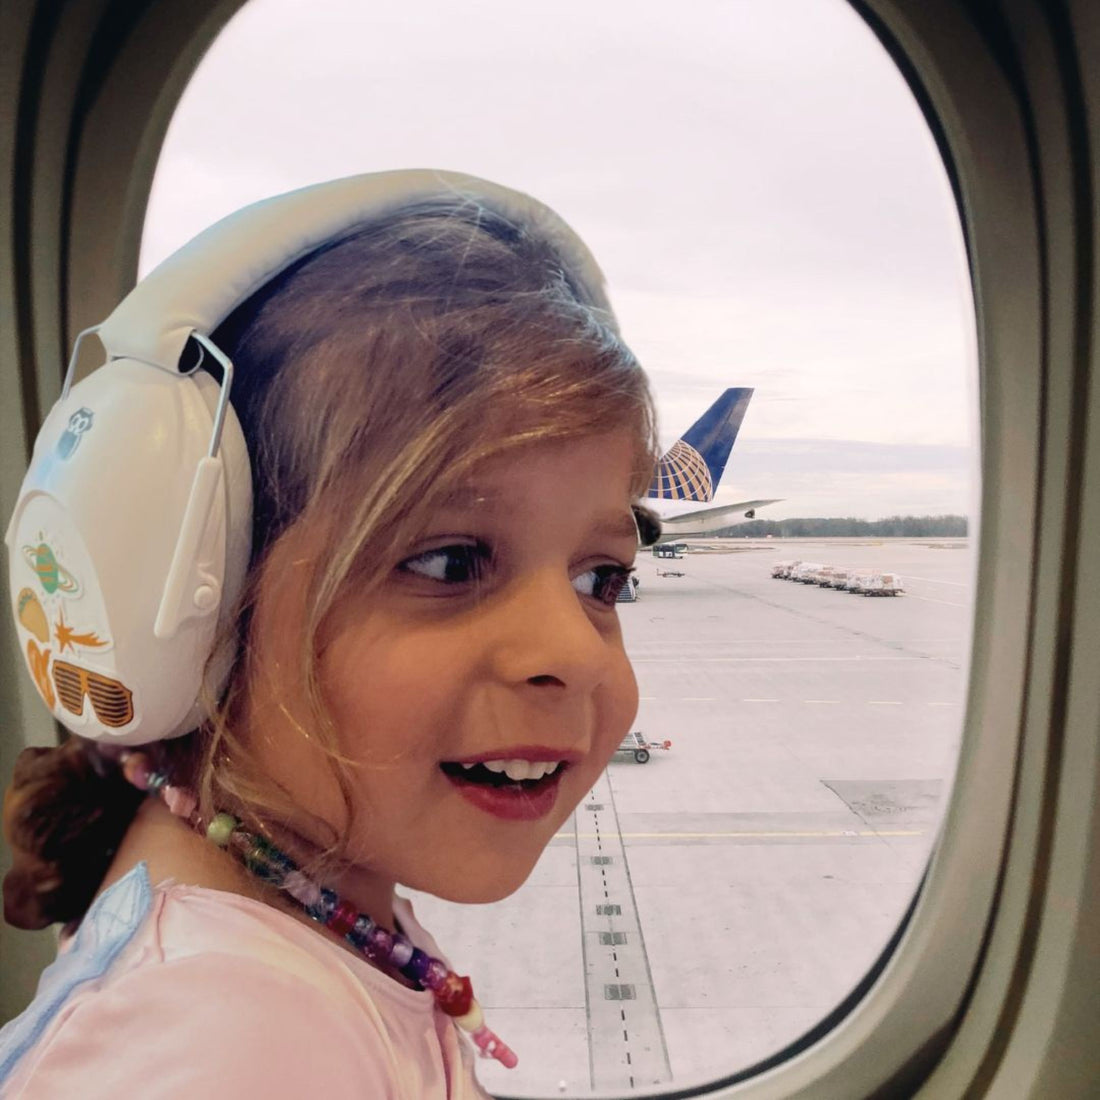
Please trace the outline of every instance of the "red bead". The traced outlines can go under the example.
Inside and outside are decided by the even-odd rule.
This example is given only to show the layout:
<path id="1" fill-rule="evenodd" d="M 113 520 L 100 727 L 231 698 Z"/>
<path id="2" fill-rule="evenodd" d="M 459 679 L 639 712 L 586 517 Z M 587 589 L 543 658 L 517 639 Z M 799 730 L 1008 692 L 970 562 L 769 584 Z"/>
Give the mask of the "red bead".
<path id="1" fill-rule="evenodd" d="M 352 930 L 359 915 L 357 910 L 347 901 L 340 901 L 326 923 L 328 927 L 341 936 L 345 936 Z"/>
<path id="2" fill-rule="evenodd" d="M 470 1010 L 473 1000 L 472 986 L 468 977 L 450 973 L 441 987 L 433 991 L 437 1003 L 442 1011 L 448 1016 L 457 1017 L 465 1016 Z"/>

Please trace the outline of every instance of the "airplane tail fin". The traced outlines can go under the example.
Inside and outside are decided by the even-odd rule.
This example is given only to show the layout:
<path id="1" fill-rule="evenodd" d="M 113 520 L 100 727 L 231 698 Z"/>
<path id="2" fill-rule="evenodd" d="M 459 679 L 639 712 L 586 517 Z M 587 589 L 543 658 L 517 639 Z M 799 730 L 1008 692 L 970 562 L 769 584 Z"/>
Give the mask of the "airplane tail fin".
<path id="1" fill-rule="evenodd" d="M 661 457 L 648 497 L 655 498 L 706 502 L 711 501 L 718 486 L 753 392 L 752 387 L 728 388 L 681 438 Z"/>

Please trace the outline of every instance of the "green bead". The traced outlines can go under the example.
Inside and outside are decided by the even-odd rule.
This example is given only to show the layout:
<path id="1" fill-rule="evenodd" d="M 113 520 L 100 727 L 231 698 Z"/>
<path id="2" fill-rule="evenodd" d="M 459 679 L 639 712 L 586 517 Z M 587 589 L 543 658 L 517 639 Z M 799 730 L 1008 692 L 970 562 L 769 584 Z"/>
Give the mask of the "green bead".
<path id="1" fill-rule="evenodd" d="M 221 812 L 215 815 L 207 829 L 207 838 L 220 847 L 227 847 L 230 837 L 239 824 L 238 820 L 228 813 Z"/>

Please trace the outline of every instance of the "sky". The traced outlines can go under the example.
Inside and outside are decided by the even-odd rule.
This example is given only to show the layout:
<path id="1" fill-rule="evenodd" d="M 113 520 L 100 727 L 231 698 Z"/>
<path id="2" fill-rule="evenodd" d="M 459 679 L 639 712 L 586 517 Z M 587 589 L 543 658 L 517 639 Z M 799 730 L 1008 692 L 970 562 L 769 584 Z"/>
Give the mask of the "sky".
<path id="1" fill-rule="evenodd" d="M 977 513 L 977 353 L 962 234 L 944 169 L 916 102 L 883 48 L 844 0 L 698 0 L 674 6 L 649 0 L 556 0 L 552 6 L 489 0 L 377 5 L 359 0 L 249 0 L 204 57 L 171 123 L 154 182 L 142 251 L 143 272 L 216 219 L 256 199 L 338 176 L 393 168 L 434 167 L 470 172 L 530 192 L 561 213 L 589 244 L 603 268 L 624 336 L 650 374 L 665 445 L 671 444 L 727 385 L 756 387 L 717 500 L 784 497 L 758 517 Z"/>

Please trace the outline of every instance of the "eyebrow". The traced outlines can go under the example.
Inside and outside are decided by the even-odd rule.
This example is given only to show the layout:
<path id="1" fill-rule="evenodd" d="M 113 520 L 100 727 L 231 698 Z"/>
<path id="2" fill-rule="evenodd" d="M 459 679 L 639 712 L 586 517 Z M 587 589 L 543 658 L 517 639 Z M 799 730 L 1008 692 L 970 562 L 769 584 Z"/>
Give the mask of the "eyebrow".
<path id="1" fill-rule="evenodd" d="M 494 514 L 504 510 L 502 495 L 494 491 L 469 487 L 459 487 L 452 492 L 444 507 L 457 509 L 477 508 Z M 592 534 L 599 537 L 638 539 L 638 528 L 632 512 L 628 510 L 603 513 L 597 517 L 590 528 Z"/>
<path id="2" fill-rule="evenodd" d="M 496 508 L 500 502 L 500 494 L 492 490 L 481 489 L 468 486 L 460 486 L 451 491 L 445 503 L 445 507 L 465 508 L 480 507 Z"/>

